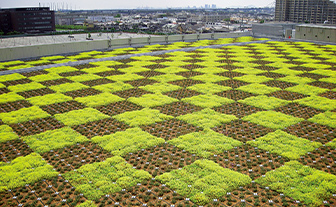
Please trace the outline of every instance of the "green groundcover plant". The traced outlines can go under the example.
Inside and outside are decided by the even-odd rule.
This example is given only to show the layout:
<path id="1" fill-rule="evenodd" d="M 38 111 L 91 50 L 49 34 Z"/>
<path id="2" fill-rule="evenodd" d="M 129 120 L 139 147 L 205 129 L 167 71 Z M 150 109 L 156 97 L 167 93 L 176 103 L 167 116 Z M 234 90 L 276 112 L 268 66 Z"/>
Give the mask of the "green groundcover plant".
<path id="1" fill-rule="evenodd" d="M 198 205 L 205 205 L 211 201 L 209 200 L 223 197 L 226 193 L 236 189 L 241 186 L 245 186 L 251 182 L 251 178 L 248 176 L 231 170 L 227 168 L 223 168 L 216 163 L 212 161 L 208 160 L 196 160 L 193 164 L 186 166 L 181 169 L 172 171 L 161 175 L 156 177 L 156 179 L 165 184 L 182 195 L 189 198 L 192 201 Z"/>
<path id="2" fill-rule="evenodd" d="M 332 148 L 336 148 L 336 137 L 335 139 L 327 143 L 326 145 L 332 147 Z"/>
<path id="3" fill-rule="evenodd" d="M 303 165 L 296 161 L 292 161 L 285 163 L 285 165 L 273 171 L 267 172 L 265 177 L 261 177 L 256 180 L 256 182 L 264 186 L 268 186 L 272 189 L 282 193 L 297 200 L 303 201 L 305 205 L 306 204 L 310 206 L 321 206 L 324 200 L 328 199 L 331 195 L 336 193 L 336 176 L 313 168 L 308 166 Z"/>
<path id="4" fill-rule="evenodd" d="M 8 89 L 14 92 L 20 92 L 34 90 L 38 89 L 45 88 L 45 86 L 41 84 L 36 82 L 31 82 L 33 83 L 21 84 L 10 86 L 9 85 Z"/>
<path id="5" fill-rule="evenodd" d="M 154 69 L 154 71 L 168 74 L 173 74 L 181 72 L 186 72 L 189 70 L 179 67 L 175 66 L 171 66 L 169 67 Z"/>
<path id="6" fill-rule="evenodd" d="M 61 114 L 57 114 L 56 113 L 55 118 L 63 123 L 68 126 L 72 126 L 82 124 L 89 122 L 100 120 L 110 117 L 108 115 L 104 115 L 104 114 L 95 109 L 89 108 L 85 108 L 83 109 L 75 110 L 71 111 Z"/>
<path id="7" fill-rule="evenodd" d="M 46 131 L 42 133 L 34 135 L 28 136 L 22 138 L 35 152 L 42 153 L 47 152 L 53 149 L 58 149 L 66 146 L 70 146 L 76 143 L 78 143 L 83 142 L 88 140 L 86 137 L 80 134 L 72 129 L 68 127 L 64 127 L 60 129 Z"/>
<path id="8" fill-rule="evenodd" d="M 285 90 L 289 91 L 303 94 L 308 95 L 317 95 L 321 93 L 327 92 L 329 90 L 323 88 L 312 86 L 306 84 L 302 84 L 292 87 L 286 88 Z"/>
<path id="9" fill-rule="evenodd" d="M 12 81 L 16 80 L 25 79 L 26 77 L 18 73 L 14 73 L 12 74 L 0 76 L 0 82 Z"/>
<path id="10" fill-rule="evenodd" d="M 19 138 L 17 134 L 14 131 L 13 133 L 13 129 L 10 126 L 6 125 L 0 125 L 0 143 L 12 140 Z"/>
<path id="11" fill-rule="evenodd" d="M 336 72 L 332 70 L 324 69 L 320 69 L 312 71 L 310 73 L 322 75 L 336 77 Z M 320 63 L 318 66 L 319 67 L 321 67 Z"/>
<path id="12" fill-rule="evenodd" d="M 312 107 L 317 109 L 326 110 L 331 110 L 336 109 L 336 100 L 329 99 L 324 97 L 316 96 L 311 96 L 309 97 L 297 100 L 295 101 L 298 102 L 300 104 Z"/>
<path id="13" fill-rule="evenodd" d="M 238 102 L 257 107 L 267 110 L 271 110 L 287 104 L 291 102 L 273 97 L 269 97 L 265 95 L 260 95 L 258 96 L 254 96 L 247 98 L 243 100 L 239 100 Z"/>
<path id="14" fill-rule="evenodd" d="M 50 116 L 49 114 L 41 109 L 37 106 L 33 106 L 28 108 L 23 108 L 16 111 L 12 111 L 7 113 L 0 113 L 0 118 L 4 123 L 9 124 L 20 123 L 40 118 L 45 118 Z"/>
<path id="15" fill-rule="evenodd" d="M 308 120 L 309 121 L 323 125 L 326 125 L 331 127 L 336 128 L 336 112 L 326 111 L 325 113 L 321 113 L 316 115 Z"/>
<path id="16" fill-rule="evenodd" d="M 95 201 L 87 200 L 86 201 L 76 206 L 77 207 L 97 207 L 94 202 Z"/>
<path id="17" fill-rule="evenodd" d="M 115 92 L 131 89 L 134 87 L 132 85 L 121 82 L 114 82 L 116 83 L 111 83 L 99 85 L 92 87 L 93 88 L 100 91 L 113 93 Z"/>
<path id="18" fill-rule="evenodd" d="M 48 87 L 51 89 L 60 93 L 63 93 L 71 91 L 79 90 L 88 88 L 90 87 L 83 84 L 76 82 L 72 83 L 66 83 L 58 85 Z"/>
<path id="19" fill-rule="evenodd" d="M 270 152 L 279 154 L 290 159 L 297 159 L 308 152 L 315 150 L 317 148 L 322 146 L 322 144 L 318 142 L 312 142 L 309 140 L 297 137 L 280 130 L 277 130 L 276 132 L 270 133 L 265 136 L 252 141 L 248 141 L 247 143 L 255 147 L 257 147 L 265 150 Z"/>
<path id="20" fill-rule="evenodd" d="M 65 94 L 57 93 L 52 93 L 54 94 L 49 94 L 42 96 L 38 96 L 32 97 L 27 99 L 31 104 L 39 106 L 46 105 L 48 105 L 56 103 L 60 103 L 72 100 L 72 97 L 64 95 Z"/>
<path id="21" fill-rule="evenodd" d="M 303 118 L 299 118 L 284 114 L 279 112 L 271 111 L 262 111 L 250 115 L 248 116 L 243 117 L 243 120 L 248 121 L 268 127 L 274 129 L 284 129 L 284 128 L 295 124 L 299 122 L 304 120 Z"/>
<path id="22" fill-rule="evenodd" d="M 54 171 L 52 166 L 47 164 L 40 155 L 36 153 L 31 154 L 24 157 L 18 157 L 11 162 L 7 164 L 0 163 L 0 192 L 6 191 L 6 190 L 15 188 L 22 187 L 26 184 L 31 184 L 36 182 L 42 179 L 47 179 L 58 175 L 58 172 Z"/>
<path id="23" fill-rule="evenodd" d="M 189 114 L 179 116 L 177 119 L 183 120 L 191 124 L 205 128 L 211 128 L 222 124 L 223 123 L 227 123 L 232 121 L 233 120 L 238 119 L 233 115 L 228 115 L 219 113 L 211 109 L 207 108 L 200 111 Z"/>
<path id="24" fill-rule="evenodd" d="M 103 148 L 110 152 L 114 155 L 118 155 L 120 156 L 143 149 L 156 145 L 164 143 L 164 139 L 156 137 L 136 127 L 136 128 L 127 129 L 126 131 L 117 132 L 113 134 L 109 135 L 102 136 L 97 136 L 92 138 L 92 142 L 99 144 Z"/>
<path id="25" fill-rule="evenodd" d="M 104 161 L 85 165 L 81 167 L 76 171 L 72 171 L 65 174 L 64 173 L 64 177 L 71 182 L 71 184 L 75 186 L 77 191 L 84 194 L 85 197 L 91 200 L 98 200 L 101 196 L 118 192 L 126 188 L 134 186 L 138 183 L 151 178 L 151 175 L 147 172 L 143 170 L 139 170 L 133 169 L 132 165 L 126 163 L 124 159 L 118 156 L 113 156 L 115 157 L 108 158 Z"/>
<path id="26" fill-rule="evenodd" d="M 335 83 L 336 85 L 336 77 L 330 77 L 328 78 L 323 78 L 319 79 L 319 81 L 324 82 L 331 83 Z"/>
<path id="27" fill-rule="evenodd" d="M 120 71 L 126 73 L 138 73 L 148 71 L 150 71 L 150 69 L 144 67 L 136 66 L 132 66 L 134 67 L 122 68 L 117 71 Z"/>
<path id="28" fill-rule="evenodd" d="M 186 79 L 184 77 L 179 75 L 173 74 L 163 74 L 165 75 L 160 75 L 149 78 L 150 79 L 164 83 L 166 82 L 170 82 L 178 80 L 181 80 Z"/>
<path id="29" fill-rule="evenodd" d="M 170 91 L 174 91 L 180 89 L 181 87 L 176 85 L 165 83 L 156 83 L 152 85 L 140 86 L 139 88 L 155 93 L 162 93 Z"/>
<path id="30" fill-rule="evenodd" d="M 312 82 L 314 82 L 314 79 L 305 77 L 293 76 L 285 76 L 287 77 L 279 78 L 278 80 L 292 83 L 301 84 L 306 84 Z"/>
<path id="31" fill-rule="evenodd" d="M 241 68 L 233 70 L 233 72 L 236 72 L 248 75 L 255 75 L 260 74 L 265 72 L 265 71 L 257 69 L 252 67 L 252 63 L 244 63 L 240 62 L 242 63 L 236 63 L 233 65 L 240 67 L 244 67 L 242 68 Z M 260 65 L 255 65 L 255 67 L 259 66 Z"/>
<path id="32" fill-rule="evenodd" d="M 127 112 L 114 116 L 113 118 L 126 123 L 130 125 L 131 126 L 136 126 L 153 124 L 157 122 L 162 122 L 160 121 L 168 120 L 173 118 L 173 116 L 171 116 L 160 113 L 160 110 L 145 108 L 141 110 Z"/>
<path id="33" fill-rule="evenodd" d="M 77 71 L 79 70 L 75 68 L 70 66 L 63 66 L 59 67 L 55 67 L 46 69 L 44 70 L 51 73 L 57 73 L 57 74 L 69 72 Z"/>
<path id="34" fill-rule="evenodd" d="M 229 150 L 235 147 L 242 145 L 241 142 L 234 139 L 215 132 L 209 129 L 205 129 L 204 131 L 191 133 L 186 135 L 181 136 L 177 138 L 173 139 L 167 142 L 180 148 L 188 151 L 199 156 L 206 158 L 212 155 L 221 153 L 226 150 Z"/>
<path id="35" fill-rule="evenodd" d="M 202 95 L 194 96 L 189 98 L 185 98 L 181 99 L 183 101 L 189 103 L 205 108 L 210 108 L 223 105 L 226 104 L 233 103 L 234 101 L 230 99 L 224 97 L 216 96 L 218 95 L 205 94 L 207 95 Z"/>
<path id="36" fill-rule="evenodd" d="M 29 77 L 30 80 L 37 82 L 41 82 L 46 81 L 55 80 L 63 78 L 63 77 L 59 75 L 56 73 L 47 73 L 49 74 L 45 74 Z"/>
<path id="37" fill-rule="evenodd" d="M 216 74 L 207 73 L 207 74 L 195 76 L 190 79 L 202 81 L 208 83 L 218 82 L 221 81 L 228 80 L 228 78 L 223 76 L 215 75 Z M 202 72 L 208 72 L 203 70 Z"/>
<path id="38" fill-rule="evenodd" d="M 270 87 L 266 85 L 257 83 L 252 83 L 254 84 L 251 84 L 239 87 L 238 90 L 239 90 L 252 93 L 255 94 L 263 95 L 264 94 L 268 94 L 277 91 L 281 90 L 280 88 L 274 87 Z"/>
<path id="39" fill-rule="evenodd" d="M 106 66 L 96 66 L 98 67 L 86 68 L 81 70 L 81 71 L 91 74 L 99 73 L 101 72 L 114 71 L 114 69 L 112 68 L 110 68 Z"/>
<path id="40" fill-rule="evenodd" d="M 142 79 L 145 77 L 139 75 L 130 73 L 125 73 L 127 74 L 119 75 L 109 76 L 105 78 L 115 81 L 119 81 L 123 82 Z"/>
<path id="41" fill-rule="evenodd" d="M 171 103 L 176 102 L 179 100 L 168 96 L 164 95 L 157 93 L 159 94 L 146 94 L 140 97 L 131 97 L 127 100 L 141 106 L 146 107 L 153 107 L 167 104 Z"/>
<path id="42" fill-rule="evenodd" d="M 207 83 L 203 84 L 198 84 L 191 86 L 186 89 L 188 89 L 200 92 L 201 93 L 208 94 L 212 94 L 224 91 L 230 90 L 232 88 L 230 87 L 223 86 L 216 84 L 210 83 Z"/>
<path id="43" fill-rule="evenodd" d="M 238 77 L 234 77 L 234 79 L 250 83 L 261 83 L 266 82 L 270 80 L 274 80 L 271 78 L 269 78 L 265 76 L 248 75 L 243 75 L 245 76 Z"/>
<path id="44" fill-rule="evenodd" d="M 101 79 L 101 76 L 100 76 L 93 74 L 84 74 L 82 75 L 74 76 L 66 77 L 70 80 L 77 82 L 81 82 L 93 80 Z"/>
<path id="45" fill-rule="evenodd" d="M 301 71 L 293 70 L 286 68 L 282 68 L 277 70 L 271 71 L 274 73 L 282 74 L 288 76 L 293 76 L 303 74 L 303 72 Z"/>
<path id="46" fill-rule="evenodd" d="M 23 97 L 19 95 L 14 92 L 8 92 L 10 93 L 5 93 L 0 95 L 0 105 L 1 103 L 12 102 L 20 100 L 24 100 L 24 97 Z"/>
<path id="47" fill-rule="evenodd" d="M 205 68 L 201 68 L 193 69 L 193 71 L 207 74 L 209 74 L 205 76 L 201 75 L 200 75 L 192 77 L 192 79 L 197 80 L 201 80 L 199 79 L 205 78 L 206 81 L 204 82 L 216 82 L 219 80 L 217 79 L 224 80 L 230 79 L 223 76 L 224 77 L 217 77 L 219 76 L 214 74 L 225 72 L 229 70 L 223 69 L 225 68 L 215 67 L 203 67 Z M 215 79 L 210 79 L 213 78 Z"/>
<path id="48" fill-rule="evenodd" d="M 97 95 L 88 96 L 75 98 L 75 100 L 79 102 L 84 104 L 89 107 L 93 107 L 110 104 L 111 103 L 113 103 L 124 100 L 124 99 L 116 95 L 110 94 L 112 93 L 101 93 Z"/>

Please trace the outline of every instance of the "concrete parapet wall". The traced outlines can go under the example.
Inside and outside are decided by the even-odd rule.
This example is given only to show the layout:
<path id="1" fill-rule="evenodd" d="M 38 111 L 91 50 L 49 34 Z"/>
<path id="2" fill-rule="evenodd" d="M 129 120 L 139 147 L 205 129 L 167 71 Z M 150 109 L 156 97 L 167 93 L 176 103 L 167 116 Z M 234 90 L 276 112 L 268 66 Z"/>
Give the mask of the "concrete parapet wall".
<path id="1" fill-rule="evenodd" d="M 267 24 L 252 24 L 252 31 L 253 35 L 259 36 L 274 37 L 278 38 L 282 38 L 286 36 L 285 33 L 286 30 L 291 30 L 296 28 L 294 27 L 298 24 L 290 23 L 273 23 Z"/>
<path id="2" fill-rule="evenodd" d="M 318 26 L 302 25 L 298 25 L 297 27 L 296 25 L 295 38 L 296 39 L 307 40 L 320 41 L 327 42 L 331 42 L 336 43 L 336 27 Z"/>
<path id="3" fill-rule="evenodd" d="M 213 39 L 246 36 L 250 36 L 250 32 L 245 32 L 243 33 L 216 33 L 198 34 L 180 35 L 158 36 L 145 37 L 135 38 L 115 39 L 109 40 L 91 40 L 79 42 L 72 42 L 40 45 L 24 46 L 18 47 L 4 48 L 0 48 L 0 61 L 4 61 L 20 59 L 32 58 L 46 56 L 50 56 L 54 55 L 63 54 L 75 53 L 93 50 L 105 50 L 114 48 L 131 46 L 163 43 L 163 44 L 181 41 L 195 41 L 205 39 Z"/>

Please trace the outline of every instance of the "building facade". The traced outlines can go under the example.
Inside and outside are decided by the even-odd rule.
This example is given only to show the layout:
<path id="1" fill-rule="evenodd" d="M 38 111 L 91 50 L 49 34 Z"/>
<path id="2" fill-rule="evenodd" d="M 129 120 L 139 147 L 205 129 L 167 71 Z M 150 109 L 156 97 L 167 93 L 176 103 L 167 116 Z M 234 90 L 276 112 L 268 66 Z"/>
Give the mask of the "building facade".
<path id="1" fill-rule="evenodd" d="M 329 24 L 336 24 L 336 3 L 330 0 L 276 0 L 275 17 L 275 21 L 286 21 L 298 23 Z"/>
<path id="2" fill-rule="evenodd" d="M 47 7 L 35 7 L 33 8 L 20 8 L 0 9 L 0 30 L 6 34 L 10 32 L 29 33 L 41 33 L 55 31 L 55 16 L 54 11 L 52 11 Z"/>
<path id="3" fill-rule="evenodd" d="M 212 23 L 221 22 L 225 20 L 223 19 L 231 18 L 227 15 L 205 15 L 203 21 L 206 23 Z"/>

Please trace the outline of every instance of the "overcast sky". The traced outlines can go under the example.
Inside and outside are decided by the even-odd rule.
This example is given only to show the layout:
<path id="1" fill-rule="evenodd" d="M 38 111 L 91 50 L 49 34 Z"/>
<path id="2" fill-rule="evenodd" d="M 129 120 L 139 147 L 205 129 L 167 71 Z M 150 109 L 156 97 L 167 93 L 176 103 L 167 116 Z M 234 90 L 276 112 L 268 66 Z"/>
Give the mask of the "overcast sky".
<path id="1" fill-rule="evenodd" d="M 67 0 L 69 1 L 61 0 L 0 0 L 0 8 L 15 7 L 35 7 L 39 5 L 39 2 L 41 2 L 41 6 L 48 6 L 52 3 L 57 5 L 60 7 L 68 5 L 68 8 L 72 7 L 73 11 L 75 8 L 78 9 L 125 9 L 123 8 L 133 9 L 139 7 L 153 7 L 157 8 L 178 7 L 196 6 L 198 7 L 203 6 L 203 8 L 205 4 L 216 4 L 217 8 L 234 7 L 254 6 L 259 7 L 270 6 L 276 0 L 236 0 L 232 1 L 224 0 Z"/>

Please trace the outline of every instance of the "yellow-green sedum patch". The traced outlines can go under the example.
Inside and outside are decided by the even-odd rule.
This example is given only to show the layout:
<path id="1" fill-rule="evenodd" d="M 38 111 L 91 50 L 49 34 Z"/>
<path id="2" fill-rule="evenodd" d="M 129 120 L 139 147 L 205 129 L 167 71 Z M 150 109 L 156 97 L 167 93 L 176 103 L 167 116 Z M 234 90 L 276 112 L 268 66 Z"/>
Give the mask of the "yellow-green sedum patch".
<path id="1" fill-rule="evenodd" d="M 289 91 L 303 94 L 308 95 L 317 95 L 321 93 L 327 92 L 329 90 L 323 88 L 312 86 L 305 84 L 301 84 L 303 85 L 299 85 L 287 88 L 285 90 Z"/>
<path id="2" fill-rule="evenodd" d="M 312 142 L 309 140 L 297 137 L 280 130 L 270 133 L 263 137 L 258 138 L 255 140 L 247 142 L 248 144 L 270 152 L 275 153 L 290 159 L 296 159 L 300 158 L 300 156 L 304 155 L 308 152 L 315 150 L 317 148 L 322 146 L 322 144 L 318 142 Z"/>
<path id="3" fill-rule="evenodd" d="M 325 110 L 331 110 L 336 109 L 336 100 L 329 99 L 324 97 L 316 96 L 312 96 L 305 98 L 294 101 L 297 102 L 300 104 L 304 105 L 318 109 Z"/>
<path id="4" fill-rule="evenodd" d="M 176 85 L 165 83 L 155 83 L 151 85 L 141 86 L 139 88 L 143 89 L 150 92 L 157 93 L 163 93 L 171 91 L 175 91 L 176 90 L 181 89 L 181 87 Z"/>
<path id="5" fill-rule="evenodd" d="M 47 164 L 40 155 L 36 153 L 31 154 L 24 157 L 21 156 L 15 159 L 11 163 L 5 164 L 1 163 L 0 168 L 0 193 L 10 189 L 14 189 L 20 187 L 22 187 L 27 184 L 32 184 L 38 181 L 43 179 L 47 179 L 58 175 L 58 172 L 54 171 L 52 166 Z"/>
<path id="6" fill-rule="evenodd" d="M 72 83 L 66 83 L 58 85 L 48 87 L 51 89 L 60 93 L 63 93 L 71 91 L 79 90 L 88 88 L 90 87 L 83 84 L 76 82 Z"/>
<path id="7" fill-rule="evenodd" d="M 234 139 L 215 132 L 209 129 L 204 131 L 191 133 L 189 134 L 178 137 L 167 142 L 181 149 L 187 150 L 189 152 L 205 158 L 209 157 L 215 154 L 219 154 L 225 151 L 225 150 L 229 150 L 235 147 L 242 145 L 242 142 L 238 141 Z"/>
<path id="8" fill-rule="evenodd" d="M 19 138 L 17 134 L 14 131 L 13 133 L 13 129 L 10 126 L 6 125 L 0 125 L 0 143 L 12 140 Z"/>
<path id="9" fill-rule="evenodd" d="M 88 164 L 81 167 L 76 171 L 72 171 L 64 174 L 65 179 L 69 180 L 71 184 L 75 186 L 77 191 L 83 194 L 87 198 L 91 200 L 97 200 L 104 195 L 116 193 L 126 188 L 134 186 L 138 183 L 140 183 L 145 180 L 148 180 L 152 177 L 149 173 L 143 170 L 139 170 L 133 169 L 132 165 L 128 164 L 124 159 L 118 156 L 113 156 L 115 157 L 108 158 L 103 162 L 97 162 L 92 164 Z M 83 182 L 83 180 L 89 180 L 92 182 Z"/>
<path id="10" fill-rule="evenodd" d="M 46 131 L 39 134 L 28 136 L 22 138 L 35 152 L 42 153 L 47 152 L 51 150 L 62 148 L 68 146 L 70 146 L 74 144 L 84 142 L 89 140 L 84 136 L 80 134 L 72 129 L 68 127 L 62 127 L 64 128 L 54 130 Z"/>
<path id="11" fill-rule="evenodd" d="M 50 116 L 49 114 L 41 109 L 37 106 L 31 106 L 33 107 L 26 108 L 22 108 L 18 110 L 9 112 L 7 113 L 0 113 L 0 118 L 3 122 L 7 124 L 22 123 L 27 121 L 36 119 L 41 118 L 45 118 Z"/>
<path id="12" fill-rule="evenodd" d="M 88 96 L 75 98 L 75 100 L 89 107 L 95 107 L 109 104 L 124 100 L 124 99 L 116 95 L 114 95 L 110 93 L 105 92 L 97 95 Z"/>
<path id="13" fill-rule="evenodd" d="M 116 83 L 111 83 L 100 85 L 95 86 L 91 87 L 93 88 L 100 91 L 113 93 L 115 92 L 131 89 L 133 88 L 133 86 L 129 84 L 121 82 L 114 82 Z"/>
<path id="14" fill-rule="evenodd" d="M 183 196 L 187 197 L 197 205 L 205 205 L 209 203 L 212 199 L 217 199 L 222 197 L 226 195 L 226 193 L 248 184 L 252 181 L 250 177 L 246 175 L 234 171 L 227 168 L 224 168 L 212 161 L 204 159 L 205 160 L 196 160 L 193 164 L 186 166 L 181 169 L 172 171 L 161 175 L 156 177 L 156 179 L 165 184 L 172 189 Z"/>
<path id="15" fill-rule="evenodd" d="M 89 122 L 100 120 L 107 118 L 109 118 L 109 116 L 105 115 L 97 110 L 95 109 L 89 108 L 85 108 L 83 109 L 75 110 L 67 112 L 62 114 L 58 114 L 54 115 L 55 118 L 61 122 L 68 126 L 72 126 L 82 124 Z"/>
<path id="16" fill-rule="evenodd" d="M 239 90 L 252 93 L 255 94 L 263 95 L 264 94 L 268 94 L 277 91 L 281 90 L 280 88 L 274 87 L 270 87 L 266 85 L 257 83 L 252 83 L 254 84 L 251 84 L 239 87 L 237 90 Z"/>
<path id="17" fill-rule="evenodd" d="M 45 86 L 41 84 L 36 82 L 31 82 L 33 83 L 21 84 L 10 86 L 8 86 L 8 89 L 14 92 L 21 92 L 33 90 L 45 88 Z"/>
<path id="18" fill-rule="evenodd" d="M 195 96 L 188 98 L 186 98 L 180 99 L 184 102 L 190 103 L 204 108 L 212 108 L 218 106 L 220 106 L 226 104 L 233 103 L 234 101 L 230 99 L 214 95 L 206 94 L 208 95 L 201 95 Z"/>
<path id="19" fill-rule="evenodd" d="M 93 143 L 96 143 L 104 149 L 108 151 L 114 155 L 122 156 L 126 154 L 136 152 L 142 149 L 145 149 L 165 142 L 165 140 L 161 138 L 156 137 L 148 133 L 143 131 L 139 128 L 132 128 L 124 131 L 117 132 L 111 135 L 99 136 L 94 137 L 91 139 Z"/>
<path id="20" fill-rule="evenodd" d="M 238 102 L 253 106 L 261 108 L 266 110 L 270 110 L 286 105 L 291 102 L 273 97 L 269 97 L 265 95 L 260 95 L 258 96 L 254 96 L 247 98 L 243 100 L 239 100 Z"/>
<path id="21" fill-rule="evenodd" d="M 336 128 L 336 112 L 326 111 L 325 113 L 321 113 L 316 115 L 308 120 L 309 121 L 323 125 L 326 125 L 331 127 Z"/>
<path id="22" fill-rule="evenodd" d="M 48 105 L 56 103 L 60 103 L 72 100 L 72 97 L 64 95 L 65 94 L 57 93 L 52 93 L 54 94 L 49 94 L 42 96 L 37 96 L 26 99 L 28 101 L 32 104 L 35 105 L 39 106 Z"/>
<path id="23" fill-rule="evenodd" d="M 295 124 L 299 122 L 304 120 L 305 119 L 295 117 L 278 112 L 272 111 L 261 111 L 263 112 L 259 112 L 243 117 L 243 120 L 248 121 L 250 121 L 257 124 L 274 129 L 283 129 L 287 127 Z"/>
<path id="24" fill-rule="evenodd" d="M 267 172 L 265 177 L 261 177 L 256 180 L 257 183 L 263 186 L 267 186 L 285 195 L 293 198 L 296 200 L 303 201 L 306 205 L 313 206 L 319 206 L 323 205 L 323 201 L 327 199 L 336 193 L 336 176 L 313 168 L 308 166 L 303 165 L 296 161 L 292 161 L 285 163 L 285 165 L 273 171 Z"/>
<path id="25" fill-rule="evenodd" d="M 123 113 L 115 116 L 113 118 L 126 123 L 130 125 L 131 126 L 136 126 L 153 124 L 157 122 L 159 122 L 173 118 L 172 116 L 166 115 L 159 112 L 161 111 L 154 109 L 144 108 L 144 109 L 136 111 L 132 111 Z"/>
<path id="26" fill-rule="evenodd" d="M 0 95 L 0 103 L 14 102 L 15 101 L 24 100 L 24 97 L 23 97 L 19 95 L 14 92 L 8 92 L 10 93 L 5 93 Z"/>
<path id="27" fill-rule="evenodd" d="M 127 100 L 138 105 L 145 107 L 152 107 L 159 106 L 171 103 L 176 102 L 179 100 L 168 96 L 164 95 L 157 93 L 159 94 L 146 94 L 140 97 L 131 97 Z"/>
<path id="28" fill-rule="evenodd" d="M 221 125 L 221 124 L 230 122 L 233 120 L 238 119 L 233 115 L 228 115 L 219 113 L 211 109 L 207 108 L 200 111 L 179 116 L 179 117 L 176 118 L 187 122 L 196 126 L 199 126 L 205 128 L 210 128 Z"/>

